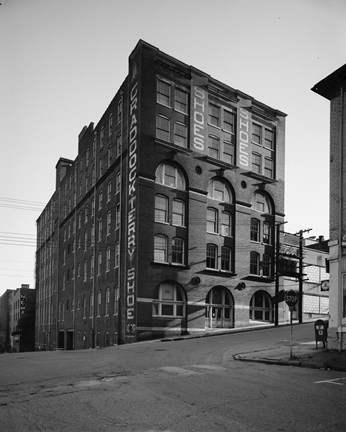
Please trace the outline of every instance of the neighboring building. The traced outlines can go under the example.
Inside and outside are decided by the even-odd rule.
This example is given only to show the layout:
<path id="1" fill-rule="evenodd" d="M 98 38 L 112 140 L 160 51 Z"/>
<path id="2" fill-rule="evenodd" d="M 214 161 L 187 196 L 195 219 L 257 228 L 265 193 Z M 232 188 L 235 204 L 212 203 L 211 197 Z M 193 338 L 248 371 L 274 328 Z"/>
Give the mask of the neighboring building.
<path id="1" fill-rule="evenodd" d="M 35 316 L 36 292 L 34 289 L 30 289 L 29 284 L 22 284 L 21 287 L 15 290 L 8 290 L 0 297 L 0 349 L 10 352 L 17 352 L 30 351 L 34 350 L 35 345 L 34 341 L 35 337 Z"/>
<path id="2" fill-rule="evenodd" d="M 0 351 L 2 352 L 6 351 L 10 351 L 10 316 L 11 306 L 10 308 L 12 297 L 14 290 L 8 290 L 0 297 Z"/>
<path id="3" fill-rule="evenodd" d="M 35 315 L 36 293 L 35 289 L 30 289 L 29 284 L 22 284 L 20 288 L 14 290 L 10 303 L 10 337 L 11 351 L 16 352 L 33 351 L 35 347 Z"/>
<path id="4" fill-rule="evenodd" d="M 96 126 L 92 123 L 80 132 L 78 154 L 75 160 L 60 159 L 56 167 L 56 190 L 37 222 L 36 284 L 37 290 L 36 348 L 79 349 L 175 334 L 211 331 L 215 329 L 247 326 L 273 322 L 275 225 L 284 221 L 284 202 L 285 114 L 262 103 L 250 96 L 216 80 L 208 75 L 165 54 L 141 40 L 129 57 L 129 74 Z M 280 306 L 280 321 L 286 321 L 285 310 Z"/>
<path id="5" fill-rule="evenodd" d="M 342 350 L 346 348 L 346 100 L 346 64 L 315 85 L 312 90 L 330 101 L 330 241 L 329 245 L 330 249 L 330 314 L 328 336 L 328 348 Z"/>
<path id="6" fill-rule="evenodd" d="M 284 292 L 292 290 L 296 292 L 300 298 L 299 294 L 301 290 L 302 302 L 302 309 L 300 314 L 300 299 L 293 311 L 293 319 L 304 321 L 315 319 L 328 319 L 329 313 L 329 275 L 326 268 L 328 264 L 329 254 L 328 242 L 321 236 L 316 239 L 315 237 L 304 238 L 298 234 L 284 233 L 282 243 L 280 246 L 279 265 L 279 274 L 284 278 L 282 295 L 280 299 L 287 311 L 289 310 L 284 301 Z"/>

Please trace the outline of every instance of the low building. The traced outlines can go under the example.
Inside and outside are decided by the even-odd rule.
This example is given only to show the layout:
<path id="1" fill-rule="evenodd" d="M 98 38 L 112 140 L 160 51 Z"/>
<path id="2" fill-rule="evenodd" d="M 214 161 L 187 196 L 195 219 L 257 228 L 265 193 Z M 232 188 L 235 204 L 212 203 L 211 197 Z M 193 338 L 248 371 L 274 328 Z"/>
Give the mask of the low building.
<path id="1" fill-rule="evenodd" d="M 29 284 L 22 284 L 21 287 L 13 291 L 10 302 L 10 343 L 12 352 L 16 352 L 33 351 L 35 347 L 35 316 L 36 294 L 36 289 L 30 289 Z"/>

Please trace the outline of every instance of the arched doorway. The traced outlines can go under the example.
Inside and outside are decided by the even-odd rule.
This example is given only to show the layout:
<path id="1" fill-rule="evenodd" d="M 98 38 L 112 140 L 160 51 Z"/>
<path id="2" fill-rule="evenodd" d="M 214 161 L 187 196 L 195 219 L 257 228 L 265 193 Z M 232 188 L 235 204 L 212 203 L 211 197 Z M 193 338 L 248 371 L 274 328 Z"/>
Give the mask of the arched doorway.
<path id="1" fill-rule="evenodd" d="M 234 305 L 233 298 L 231 294 L 228 289 L 222 286 L 216 286 L 211 289 L 207 295 L 206 299 L 205 320 L 205 324 L 206 328 L 232 328 L 234 325 Z"/>
<path id="2" fill-rule="evenodd" d="M 260 290 L 255 293 L 252 297 L 250 301 L 249 315 L 249 319 L 254 321 L 273 322 L 273 312 L 271 296 L 265 291 Z"/>

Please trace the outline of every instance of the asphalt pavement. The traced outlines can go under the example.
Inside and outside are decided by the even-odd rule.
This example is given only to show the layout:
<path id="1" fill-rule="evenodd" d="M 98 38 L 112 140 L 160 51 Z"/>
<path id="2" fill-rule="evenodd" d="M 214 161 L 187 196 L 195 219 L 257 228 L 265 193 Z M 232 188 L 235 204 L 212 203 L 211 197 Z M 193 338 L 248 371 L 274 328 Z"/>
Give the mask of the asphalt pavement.
<path id="1" fill-rule="evenodd" d="M 265 349 L 234 354 L 233 357 L 236 360 L 250 362 L 257 362 L 261 363 L 311 368 L 346 372 L 346 351 L 336 351 L 323 347 L 323 342 L 312 340 L 298 343 L 287 341 L 282 342 L 278 347 L 277 343 L 270 348 Z M 232 329 L 228 331 L 224 330 L 220 331 L 216 331 L 201 335 L 190 336 L 163 339 L 163 341 L 175 340 L 198 337 L 207 337 L 234 332 L 249 331 L 255 331 L 266 327 L 253 327 L 255 328 Z"/>

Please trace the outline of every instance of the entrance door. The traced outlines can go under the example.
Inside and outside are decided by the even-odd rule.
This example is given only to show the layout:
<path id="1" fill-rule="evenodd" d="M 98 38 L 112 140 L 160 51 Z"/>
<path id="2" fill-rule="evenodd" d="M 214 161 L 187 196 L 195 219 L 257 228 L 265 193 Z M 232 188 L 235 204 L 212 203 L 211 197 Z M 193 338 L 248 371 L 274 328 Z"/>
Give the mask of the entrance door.
<path id="1" fill-rule="evenodd" d="M 233 299 L 228 289 L 220 286 L 216 286 L 210 290 L 208 294 L 206 299 L 206 303 L 205 324 L 207 328 L 231 328 L 234 326 L 233 313 Z"/>

